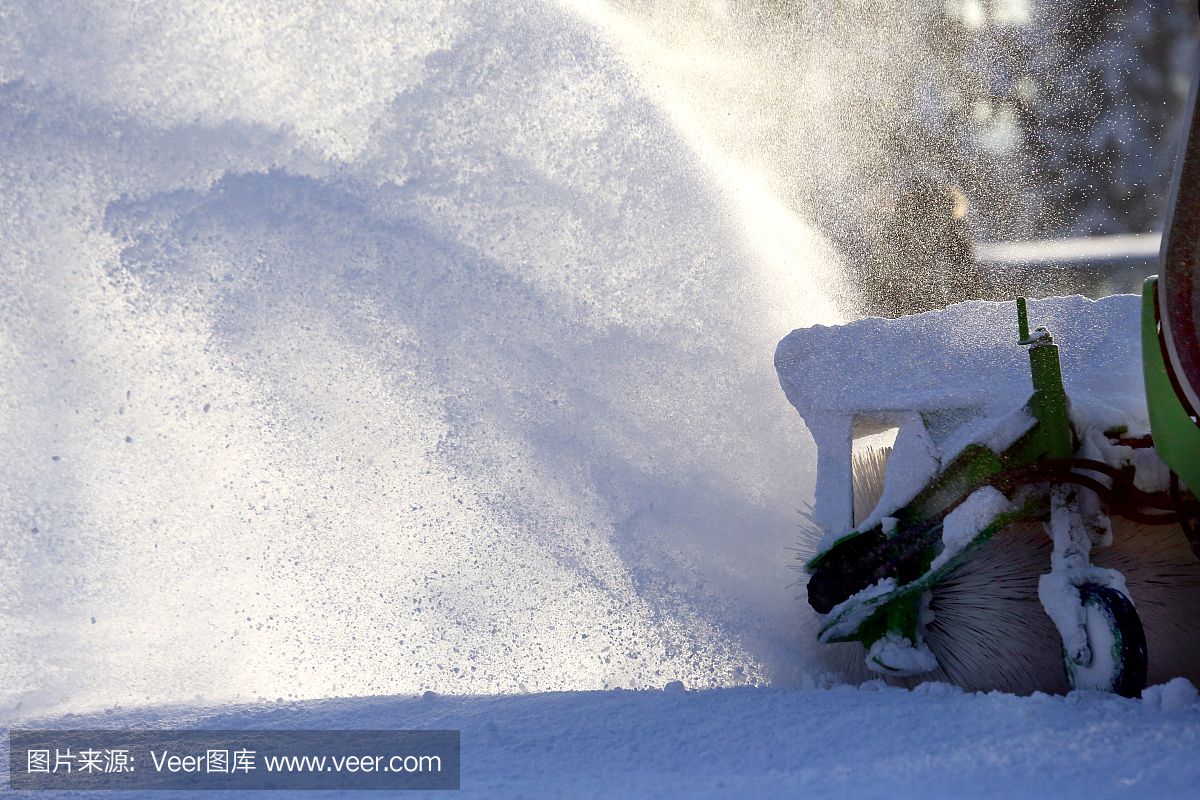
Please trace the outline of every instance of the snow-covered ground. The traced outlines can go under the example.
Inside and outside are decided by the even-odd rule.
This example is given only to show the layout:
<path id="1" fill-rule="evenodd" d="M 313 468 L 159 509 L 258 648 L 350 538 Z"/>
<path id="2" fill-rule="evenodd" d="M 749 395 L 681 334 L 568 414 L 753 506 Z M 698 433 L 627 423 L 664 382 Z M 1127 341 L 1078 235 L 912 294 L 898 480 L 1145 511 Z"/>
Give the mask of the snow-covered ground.
<path id="1" fill-rule="evenodd" d="M 1151 700 L 1129 700 L 1098 693 L 1080 693 L 1066 697 L 965 694 L 944 684 L 925 684 L 913 691 L 871 685 L 807 691 L 741 687 L 700 691 L 599 691 L 497 696 L 333 699 L 203 709 L 167 708 L 59 718 L 55 725 L 74 728 L 343 729 L 461 729 L 461 796 L 475 798 L 868 798 L 1193 798 L 1200 778 L 1200 710 L 1193 693 L 1170 691 Z"/>
<path id="2" fill-rule="evenodd" d="M 606 7 L 443 2 L 246 3 L 15 2 L 0 7 L 0 681 L 0 723 L 6 727 L 451 727 L 463 730 L 463 790 L 479 797 L 1045 796 L 1183 796 L 1196 785 L 1197 706 L 1095 697 L 1035 698 L 833 688 L 810 659 L 792 566 L 801 504 L 813 497 L 813 442 L 780 390 L 772 361 L 776 342 L 793 327 L 837 321 L 838 266 L 827 245 L 747 171 L 720 158 L 661 70 L 684 59 L 621 27 Z M 732 87 L 742 74 L 732 62 L 713 75 Z M 664 692 L 677 679 L 694 691 Z"/>

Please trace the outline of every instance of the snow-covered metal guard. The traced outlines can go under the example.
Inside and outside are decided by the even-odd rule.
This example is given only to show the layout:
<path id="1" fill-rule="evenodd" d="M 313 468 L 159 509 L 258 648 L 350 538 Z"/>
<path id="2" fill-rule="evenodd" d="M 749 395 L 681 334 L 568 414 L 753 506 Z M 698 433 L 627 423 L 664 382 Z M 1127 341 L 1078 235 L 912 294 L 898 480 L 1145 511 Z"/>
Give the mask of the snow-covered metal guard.
<path id="1" fill-rule="evenodd" d="M 807 564 L 809 602 L 822 617 L 818 635 L 821 642 L 862 642 L 870 670 L 892 676 L 923 674 L 939 666 L 922 633 L 932 619 L 929 594 L 978 548 L 1016 522 L 1042 521 L 1054 547 L 1038 590 L 1042 605 L 1062 636 L 1064 665 L 1072 686 L 1138 695 L 1146 679 L 1146 643 L 1134 604 L 1120 572 L 1091 565 L 1090 548 L 1112 542 L 1111 512 L 1145 524 L 1176 524 L 1200 512 L 1195 500 L 1170 497 L 1171 472 L 1154 452 L 1142 382 L 1138 297 L 1118 296 L 1094 302 L 1078 297 L 1031 302 L 1034 318 L 1047 324 L 1029 334 L 1025 304 L 972 302 L 893 321 L 866 319 L 836 328 L 816 327 L 793 332 L 780 343 L 775 359 L 783 390 L 813 431 L 819 449 L 815 517 L 826 535 Z M 896 445 L 887 465 L 883 492 L 872 514 L 854 526 L 850 488 L 852 438 L 897 425 Z M 1051 327 L 1065 345 L 1062 365 Z M 1024 365 L 1019 346 L 1030 348 Z"/>

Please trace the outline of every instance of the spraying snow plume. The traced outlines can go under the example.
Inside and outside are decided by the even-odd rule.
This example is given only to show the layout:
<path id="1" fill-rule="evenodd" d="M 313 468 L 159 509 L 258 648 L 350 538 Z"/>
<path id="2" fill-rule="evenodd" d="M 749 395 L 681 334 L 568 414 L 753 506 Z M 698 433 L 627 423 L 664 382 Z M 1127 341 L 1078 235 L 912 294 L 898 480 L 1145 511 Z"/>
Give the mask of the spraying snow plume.
<path id="1" fill-rule="evenodd" d="M 498 692 L 661 684 L 720 685 L 770 680 L 796 664 L 791 636 L 797 615 L 788 571 L 796 508 L 811 491 L 807 434 L 779 391 L 770 360 L 775 341 L 792 326 L 837 318 L 826 296 L 746 227 L 757 185 L 736 169 L 717 170 L 696 151 L 610 42 L 577 14 L 539 4 L 520 10 L 468 3 L 359 3 L 333 10 L 304 3 L 128 6 L 98 2 L 9 4 L 1 68 L 0 333 L 3 556 L 0 560 L 0 676 L 6 710 L 228 698 L 416 692 Z M 776 204 L 771 212 L 807 237 L 809 261 L 827 263 L 821 241 Z"/>

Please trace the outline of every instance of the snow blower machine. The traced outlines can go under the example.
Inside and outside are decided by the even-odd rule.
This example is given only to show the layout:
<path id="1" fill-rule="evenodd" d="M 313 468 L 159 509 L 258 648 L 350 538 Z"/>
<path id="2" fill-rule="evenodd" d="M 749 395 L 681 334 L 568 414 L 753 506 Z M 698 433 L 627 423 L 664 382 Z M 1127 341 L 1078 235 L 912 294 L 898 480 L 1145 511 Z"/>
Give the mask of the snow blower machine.
<path id="1" fill-rule="evenodd" d="M 817 491 L 811 517 L 822 536 L 804 563 L 809 604 L 819 614 L 817 636 L 843 671 L 902 685 L 937 679 L 971 690 L 1058 693 L 1089 688 L 1137 698 L 1144 687 L 1182 676 L 1200 686 L 1200 501 L 1200 282 L 1200 138 L 1195 77 L 1160 250 L 1160 275 L 1146 279 L 1141 296 L 1067 297 L 1000 303 L 973 301 L 894 320 L 867 318 L 837 327 L 816 326 L 795 331 L 781 342 L 774 358 L 782 387 L 809 427 L 818 447 Z M 856 440 L 896 428 L 894 444 L 886 459 L 854 445 Z"/>

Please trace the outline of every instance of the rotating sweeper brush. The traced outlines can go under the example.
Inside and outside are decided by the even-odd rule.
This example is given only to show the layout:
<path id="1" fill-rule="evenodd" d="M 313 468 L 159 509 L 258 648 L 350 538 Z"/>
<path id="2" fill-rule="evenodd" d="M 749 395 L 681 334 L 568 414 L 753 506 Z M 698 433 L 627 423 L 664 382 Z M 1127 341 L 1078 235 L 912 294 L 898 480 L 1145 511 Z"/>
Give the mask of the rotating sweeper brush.
<path id="1" fill-rule="evenodd" d="M 819 326 L 792 332 L 775 353 L 782 388 L 808 424 L 819 448 L 814 518 L 824 534 L 805 566 L 809 602 L 819 615 L 818 641 L 839 646 L 842 669 L 905 684 L 940 679 L 973 690 L 1062 692 L 1075 687 L 1139 696 L 1144 686 L 1182 676 L 1200 685 L 1200 504 L 1188 487 L 1200 487 L 1200 241 L 1200 141 L 1194 78 L 1186 129 L 1190 132 L 1174 180 L 1159 277 L 1147 280 L 1142 296 L 1113 296 L 1094 302 L 1078 297 L 1002 303 L 969 302 L 897 320 L 866 319 L 835 328 Z M 854 497 L 853 484 L 870 485 L 883 461 L 853 457 L 854 438 L 898 428 L 877 498 Z M 1028 318 L 1043 326 L 1030 332 Z"/>

